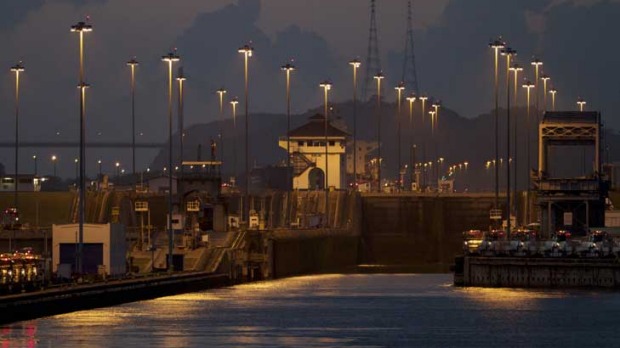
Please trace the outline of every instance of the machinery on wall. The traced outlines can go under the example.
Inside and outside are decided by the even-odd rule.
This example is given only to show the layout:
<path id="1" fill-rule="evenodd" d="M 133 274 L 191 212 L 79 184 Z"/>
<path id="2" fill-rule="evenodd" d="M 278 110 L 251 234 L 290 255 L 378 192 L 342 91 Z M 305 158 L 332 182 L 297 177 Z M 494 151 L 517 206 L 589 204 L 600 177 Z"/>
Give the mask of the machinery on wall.
<path id="1" fill-rule="evenodd" d="M 539 126 L 538 169 L 534 176 L 534 187 L 536 194 L 536 202 L 539 208 L 539 217 L 542 232 L 549 237 L 557 230 L 566 229 L 578 235 L 585 235 L 591 226 L 604 227 L 605 201 L 608 189 L 608 181 L 602 173 L 601 156 L 603 148 L 601 138 L 601 115 L 597 112 L 546 112 Z"/>

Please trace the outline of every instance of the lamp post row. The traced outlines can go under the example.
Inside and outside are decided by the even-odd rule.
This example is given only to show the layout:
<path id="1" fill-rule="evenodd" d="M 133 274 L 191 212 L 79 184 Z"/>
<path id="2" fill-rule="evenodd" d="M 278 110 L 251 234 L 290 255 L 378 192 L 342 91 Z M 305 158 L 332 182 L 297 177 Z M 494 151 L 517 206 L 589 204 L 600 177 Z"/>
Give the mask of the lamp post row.
<path id="1" fill-rule="evenodd" d="M 489 47 L 492 48 L 495 58 L 494 64 L 495 132 L 495 142 L 496 154 L 494 162 L 498 162 L 499 150 L 498 126 L 499 121 L 498 70 L 498 55 L 500 54 L 506 57 L 506 82 L 507 128 L 507 152 L 506 179 L 507 184 L 506 191 L 507 232 L 510 236 L 511 223 L 510 219 L 512 211 L 519 218 L 518 204 L 513 205 L 511 198 L 511 184 L 516 195 L 518 180 L 518 164 L 517 160 L 518 150 L 517 142 L 518 136 L 518 122 L 514 122 L 513 134 L 515 143 L 514 156 L 514 181 L 511 182 L 511 135 L 510 131 L 511 123 L 510 114 L 511 110 L 510 105 L 511 100 L 510 91 L 511 85 L 510 80 L 512 71 L 514 82 L 514 105 L 518 103 L 518 75 L 524 69 L 515 63 L 511 64 L 511 59 L 516 55 L 516 51 L 508 47 L 501 37 L 489 42 Z M 540 70 L 544 63 L 535 56 L 530 63 L 534 69 L 535 79 L 533 83 L 526 79 L 522 86 L 526 91 L 526 152 L 527 182 L 527 196 L 529 201 L 531 185 L 531 177 L 528 172 L 532 167 L 530 150 L 532 117 L 531 112 L 531 90 L 535 89 L 534 102 L 536 113 L 535 124 L 539 122 L 543 112 L 548 110 L 547 94 L 551 94 L 551 110 L 556 111 L 556 99 L 557 89 L 552 87 L 548 89 L 551 78 Z M 495 174 L 495 209 L 499 208 L 499 166 L 494 166 Z M 539 84 L 542 80 L 543 106 L 541 111 L 539 105 Z M 586 102 L 580 97 L 577 102 L 579 111 L 583 112 Z M 528 205 L 525 214 L 524 219 L 527 223 L 531 218 Z"/>

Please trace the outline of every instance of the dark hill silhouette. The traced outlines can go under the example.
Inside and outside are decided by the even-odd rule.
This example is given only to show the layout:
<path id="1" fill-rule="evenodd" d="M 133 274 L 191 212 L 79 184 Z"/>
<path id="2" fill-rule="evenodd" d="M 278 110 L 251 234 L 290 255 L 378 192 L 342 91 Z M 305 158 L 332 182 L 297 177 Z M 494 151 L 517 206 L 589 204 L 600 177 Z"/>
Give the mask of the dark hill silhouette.
<path id="1" fill-rule="evenodd" d="M 441 108 L 436 132 L 430 130 L 430 117 L 427 113 L 423 124 L 421 117 L 421 106 L 417 102 L 414 106 L 414 121 L 413 140 L 418 149 L 417 162 L 437 160 L 438 156 L 445 158 L 441 173 L 447 172 L 448 166 L 459 163 L 468 162 L 468 172 L 457 173 L 457 189 L 484 190 L 493 190 L 494 173 L 492 168 L 486 169 L 484 163 L 495 158 L 494 135 L 494 113 L 487 113 L 471 119 L 462 117 L 445 106 Z M 240 175 L 244 168 L 243 115 L 239 115 L 237 121 L 237 136 L 234 136 L 232 119 L 195 125 L 186 130 L 185 147 L 185 159 L 196 159 L 198 143 L 202 145 L 202 160 L 210 158 L 209 144 L 211 139 L 215 139 L 223 125 L 225 161 L 224 173 L 231 174 L 233 170 L 233 143 L 236 142 L 238 154 L 237 165 Z M 286 114 L 274 114 L 256 113 L 250 115 L 250 142 L 251 166 L 279 165 L 285 161 L 286 151 L 278 147 L 278 137 L 286 135 Z M 397 128 L 395 103 L 383 103 L 381 112 L 382 118 L 382 155 L 384 159 L 383 176 L 389 178 L 396 178 L 397 168 Z M 359 102 L 358 111 L 358 139 L 367 140 L 376 140 L 377 121 L 375 101 Z M 511 117 L 518 119 L 518 158 L 520 189 L 524 188 L 525 180 L 526 108 L 516 108 L 511 110 Z M 352 101 L 332 104 L 330 118 L 336 123 L 344 124 L 347 132 L 353 133 L 352 126 L 353 122 Z M 409 138 L 410 134 L 408 104 L 403 104 L 402 139 L 402 160 L 404 164 L 409 162 Z M 619 158 L 616 149 L 620 148 L 620 136 L 614 131 L 606 130 L 606 142 L 610 153 L 602 157 L 613 162 Z M 505 109 L 501 109 L 499 126 L 500 132 L 500 158 L 506 158 L 506 116 Z M 302 114 L 292 115 L 291 125 L 292 129 L 306 123 L 308 118 L 316 113 L 322 113 L 324 107 L 320 106 Z M 537 162 L 536 122 L 531 122 L 531 159 L 533 164 Z M 163 168 L 167 162 L 167 147 L 154 158 L 152 168 Z M 178 134 L 175 134 L 174 159 L 178 158 Z M 505 170 L 500 170 L 501 185 L 505 184 Z M 567 158 L 568 163 L 577 159 Z M 534 119 L 535 112 L 532 108 L 531 114 Z"/>

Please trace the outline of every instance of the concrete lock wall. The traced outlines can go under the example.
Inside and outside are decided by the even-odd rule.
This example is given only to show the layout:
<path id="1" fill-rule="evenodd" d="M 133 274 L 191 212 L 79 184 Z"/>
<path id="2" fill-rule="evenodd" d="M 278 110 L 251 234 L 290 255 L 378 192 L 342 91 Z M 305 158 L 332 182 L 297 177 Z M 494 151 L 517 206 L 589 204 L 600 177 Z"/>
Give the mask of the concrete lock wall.
<path id="1" fill-rule="evenodd" d="M 329 272 L 342 272 L 349 271 L 357 265 L 359 236 L 341 231 L 313 230 L 295 230 L 291 231 L 282 231 L 274 234 L 272 245 L 272 274 L 274 278 L 305 274 Z"/>
<path id="2" fill-rule="evenodd" d="M 462 253 L 462 232 L 469 229 L 480 229 L 485 230 L 489 228 L 489 210 L 493 207 L 494 195 L 483 194 L 417 195 L 407 194 L 391 195 L 363 194 L 361 206 L 362 215 L 361 232 L 361 263 L 387 265 L 435 266 L 434 271 L 448 271 L 455 255 Z"/>

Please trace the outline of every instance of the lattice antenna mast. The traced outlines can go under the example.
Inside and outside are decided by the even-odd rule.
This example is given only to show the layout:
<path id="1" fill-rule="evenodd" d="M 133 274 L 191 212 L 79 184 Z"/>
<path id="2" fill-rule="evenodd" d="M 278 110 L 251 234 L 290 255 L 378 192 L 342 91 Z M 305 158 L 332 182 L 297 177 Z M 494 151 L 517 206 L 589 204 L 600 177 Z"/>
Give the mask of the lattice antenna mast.
<path id="1" fill-rule="evenodd" d="M 412 11 L 412 1 L 408 0 L 407 29 L 402 76 L 402 81 L 404 81 L 408 89 L 412 90 L 417 95 L 419 95 L 419 84 L 416 67 L 413 30 Z"/>
<path id="2" fill-rule="evenodd" d="M 380 72 L 381 72 L 381 66 L 379 52 L 378 37 L 376 19 L 376 11 L 375 0 L 371 0 L 370 4 L 371 10 L 369 36 L 367 55 L 365 65 L 366 67 L 365 76 L 362 93 L 362 100 L 366 100 L 368 96 L 368 92 L 372 93 L 373 89 L 373 76 Z"/>

